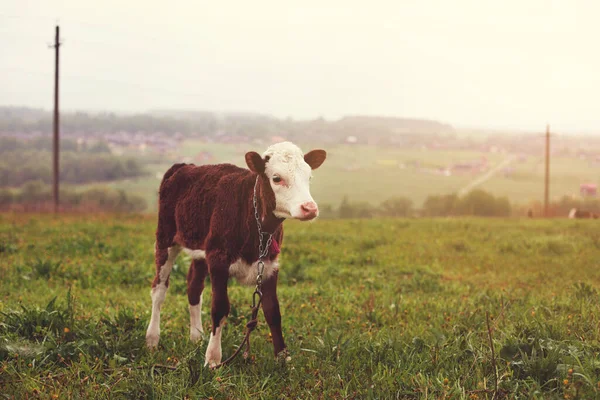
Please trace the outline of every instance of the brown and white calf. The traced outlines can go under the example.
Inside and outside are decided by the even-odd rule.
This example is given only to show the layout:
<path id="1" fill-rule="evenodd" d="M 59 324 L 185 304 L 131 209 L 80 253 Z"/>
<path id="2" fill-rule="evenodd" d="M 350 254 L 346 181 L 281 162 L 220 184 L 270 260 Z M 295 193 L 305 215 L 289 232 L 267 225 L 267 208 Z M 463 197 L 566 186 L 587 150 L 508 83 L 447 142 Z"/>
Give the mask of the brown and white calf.
<path id="1" fill-rule="evenodd" d="M 283 222 L 287 217 L 307 221 L 318 217 L 318 208 L 310 193 L 309 186 L 311 171 L 319 167 L 327 157 L 324 150 L 314 150 L 306 154 L 289 141 L 270 146 L 262 156 L 255 152 L 248 152 L 245 157 L 249 170 L 229 164 L 197 166 L 190 164 L 175 164 L 165 174 L 159 190 L 159 210 L 155 249 L 156 275 L 152 284 L 152 313 L 146 336 L 148 347 L 157 347 L 160 333 L 160 310 L 165 298 L 174 261 L 182 249 L 193 258 L 187 277 L 187 289 L 190 317 L 190 339 L 197 342 L 203 331 L 201 317 L 202 293 L 206 276 L 210 274 L 212 289 L 212 302 L 211 309 L 212 329 L 205 359 L 206 364 L 213 366 L 221 362 L 221 329 L 230 308 L 226 284 L 230 276 L 237 278 L 241 283 L 251 285 L 256 283 L 259 248 L 259 237 L 253 199 L 256 186 L 257 208 L 262 230 L 273 234 L 273 241 L 265 258 L 262 305 L 265 318 L 270 328 L 276 355 L 285 348 L 281 327 L 281 318 L 276 290 L 278 271 L 278 252 L 283 239 Z"/>

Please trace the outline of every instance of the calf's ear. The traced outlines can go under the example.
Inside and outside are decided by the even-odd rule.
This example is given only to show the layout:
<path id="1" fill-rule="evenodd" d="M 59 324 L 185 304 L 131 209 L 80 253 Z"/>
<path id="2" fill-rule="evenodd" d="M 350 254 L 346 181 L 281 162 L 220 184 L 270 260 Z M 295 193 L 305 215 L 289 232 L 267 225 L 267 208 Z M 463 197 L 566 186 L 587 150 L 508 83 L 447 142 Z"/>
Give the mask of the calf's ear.
<path id="1" fill-rule="evenodd" d="M 319 149 L 317 150 L 313 150 L 304 155 L 304 159 L 307 164 L 314 170 L 321 166 L 321 164 L 325 161 L 326 157 L 326 151 L 324 150 Z"/>
<path id="2" fill-rule="evenodd" d="M 252 171 L 261 174 L 265 172 L 265 162 L 262 158 L 258 153 L 252 151 L 245 154 L 245 158 L 248 168 Z"/>

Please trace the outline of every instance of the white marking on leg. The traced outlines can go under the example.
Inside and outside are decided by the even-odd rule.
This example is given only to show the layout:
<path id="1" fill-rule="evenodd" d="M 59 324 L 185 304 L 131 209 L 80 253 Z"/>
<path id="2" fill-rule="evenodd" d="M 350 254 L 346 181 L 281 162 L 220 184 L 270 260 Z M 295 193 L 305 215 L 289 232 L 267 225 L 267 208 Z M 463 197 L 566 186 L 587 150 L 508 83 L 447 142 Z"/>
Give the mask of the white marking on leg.
<path id="1" fill-rule="evenodd" d="M 249 265 L 240 258 L 230 265 L 229 270 L 229 277 L 235 277 L 240 284 L 245 285 L 255 285 L 258 271 L 258 262 Z M 278 257 L 272 261 L 268 260 L 264 261 L 263 279 L 265 280 L 270 278 L 279 268 Z"/>
<path id="2" fill-rule="evenodd" d="M 168 249 L 168 257 L 166 262 L 160 269 L 159 274 L 160 282 L 151 290 L 152 304 L 152 311 L 151 318 L 146 335 L 146 342 L 148 347 L 152 348 L 158 345 L 160 334 L 160 310 L 166 296 L 167 289 L 166 282 L 173 267 L 173 264 L 180 250 L 179 246 L 173 246 Z"/>
<path id="3" fill-rule="evenodd" d="M 222 327 L 225 319 L 223 319 L 219 327 L 216 328 L 214 336 L 211 330 L 211 334 L 205 357 L 205 366 L 214 367 L 220 363 L 222 358 L 221 339 Z"/>
<path id="4" fill-rule="evenodd" d="M 183 251 L 193 259 L 196 260 L 204 259 L 206 258 L 206 254 L 204 250 L 193 250 L 188 248 L 184 248 Z"/>
<path id="5" fill-rule="evenodd" d="M 201 316 L 202 302 L 202 294 L 200 294 L 200 300 L 199 304 L 195 305 L 189 305 L 190 317 L 190 340 L 193 342 L 197 342 L 202 337 L 203 331 L 202 320 Z"/>
<path id="6" fill-rule="evenodd" d="M 146 342 L 148 347 L 152 348 L 157 346 L 159 341 L 160 331 L 160 309 L 163 302 L 166 296 L 166 286 L 162 282 L 152 289 L 151 293 L 152 301 L 152 310 L 151 319 L 147 330 L 146 337 Z"/>

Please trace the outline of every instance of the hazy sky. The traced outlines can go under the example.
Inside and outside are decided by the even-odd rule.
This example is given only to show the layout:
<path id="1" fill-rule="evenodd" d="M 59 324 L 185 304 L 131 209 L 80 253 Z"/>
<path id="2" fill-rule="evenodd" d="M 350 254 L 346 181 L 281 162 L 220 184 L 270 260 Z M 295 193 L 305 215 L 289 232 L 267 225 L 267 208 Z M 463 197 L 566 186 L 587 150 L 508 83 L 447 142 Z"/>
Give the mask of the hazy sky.
<path id="1" fill-rule="evenodd" d="M 52 108 L 53 53 L 46 45 L 53 40 L 55 22 L 59 20 L 65 44 L 61 49 L 62 107 L 69 109 L 140 111 L 159 108 L 176 108 L 229 111 L 256 111 L 281 117 L 310 118 L 321 116 L 330 119 L 349 114 L 365 114 L 432 118 L 459 125 L 542 130 L 548 120 L 556 130 L 600 130 L 600 22 L 600 3 L 596 0 L 523 0 L 359 1 L 229 1 L 69 0 L 0 0 L 0 103 Z"/>

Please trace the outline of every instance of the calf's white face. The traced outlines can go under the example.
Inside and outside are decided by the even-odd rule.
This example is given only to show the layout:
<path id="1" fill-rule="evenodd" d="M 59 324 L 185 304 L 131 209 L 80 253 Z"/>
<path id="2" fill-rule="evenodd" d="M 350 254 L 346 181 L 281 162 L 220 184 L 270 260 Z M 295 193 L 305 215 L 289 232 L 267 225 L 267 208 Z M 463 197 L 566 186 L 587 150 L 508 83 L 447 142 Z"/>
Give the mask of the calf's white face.
<path id="1" fill-rule="evenodd" d="M 282 142 L 270 146 L 264 153 L 262 159 L 257 153 L 251 152 L 246 155 L 246 160 L 250 169 L 256 172 L 265 174 L 269 180 L 272 189 L 275 195 L 276 205 L 274 215 L 280 218 L 293 218 L 305 221 L 314 219 L 319 215 L 318 207 L 310 193 L 310 182 L 312 171 L 320 166 L 326 158 L 326 152 L 322 150 L 314 150 L 304 155 L 297 146 L 289 142 Z"/>

